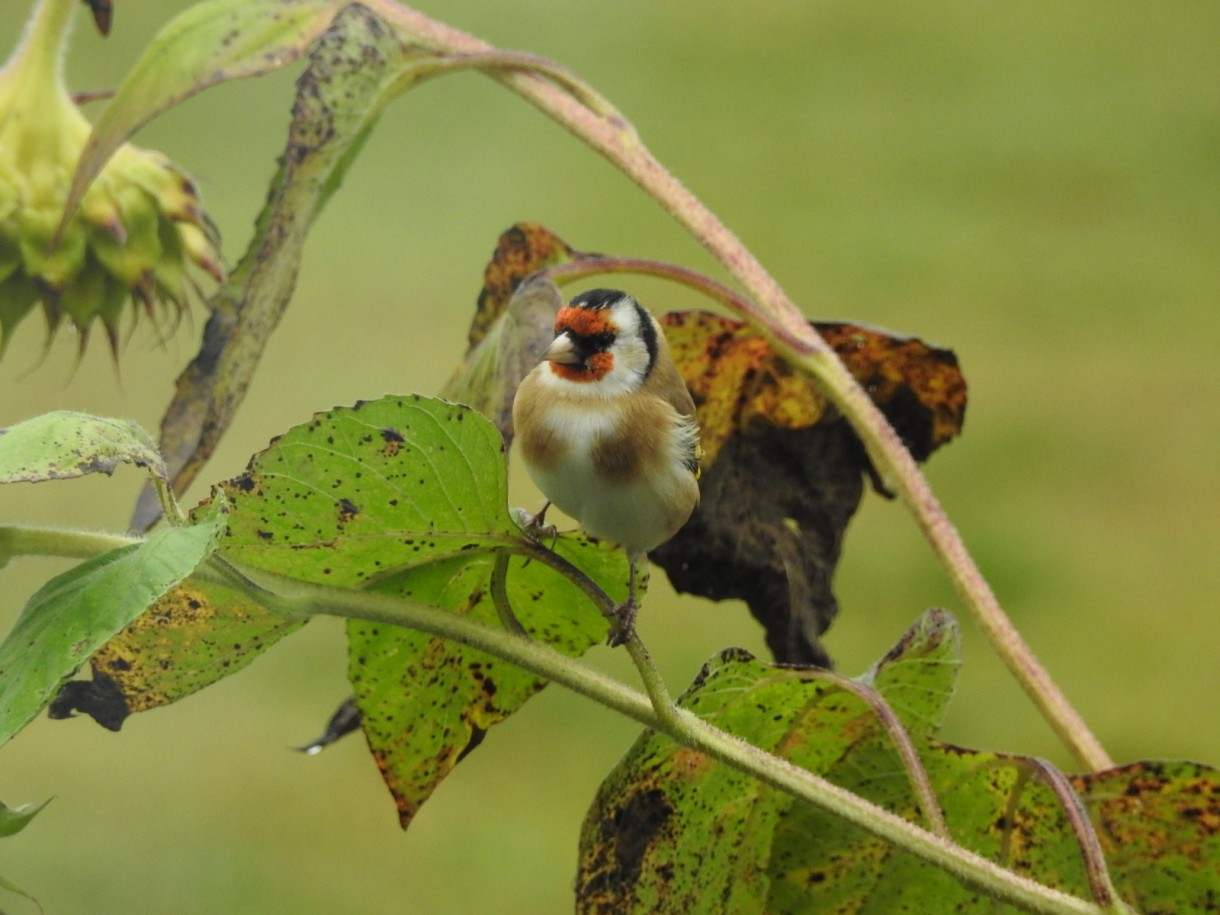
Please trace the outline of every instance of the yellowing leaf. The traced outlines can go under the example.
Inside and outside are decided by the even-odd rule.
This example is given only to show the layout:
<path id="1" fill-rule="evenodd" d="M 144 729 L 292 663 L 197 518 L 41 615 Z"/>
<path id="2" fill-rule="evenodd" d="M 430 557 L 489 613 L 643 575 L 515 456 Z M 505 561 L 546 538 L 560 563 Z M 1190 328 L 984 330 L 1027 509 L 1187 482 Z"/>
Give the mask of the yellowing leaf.
<path id="1" fill-rule="evenodd" d="M 713 465 L 721 447 L 731 437 L 762 423 L 784 429 L 796 430 L 837 418 L 816 386 L 777 357 L 764 337 L 744 322 L 702 312 L 672 312 L 661 318 L 676 363 L 696 402 L 706 465 Z M 960 432 L 966 404 L 966 387 L 952 352 L 932 347 L 914 338 L 902 338 L 877 330 L 842 323 L 812 322 L 899 431 L 911 452 L 920 460 Z"/>

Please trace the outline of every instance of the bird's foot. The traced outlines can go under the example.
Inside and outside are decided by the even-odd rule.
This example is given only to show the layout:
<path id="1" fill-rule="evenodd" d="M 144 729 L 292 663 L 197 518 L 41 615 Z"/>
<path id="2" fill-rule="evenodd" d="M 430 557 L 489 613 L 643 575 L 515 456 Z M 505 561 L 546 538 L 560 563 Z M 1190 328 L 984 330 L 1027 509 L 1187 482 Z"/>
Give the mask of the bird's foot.
<path id="1" fill-rule="evenodd" d="M 635 626 L 638 605 L 634 599 L 629 599 L 612 609 L 609 615 L 611 622 L 610 632 L 607 644 L 611 647 L 617 647 L 625 644 L 635 639 L 636 635 Z"/>
<path id="2" fill-rule="evenodd" d="M 513 508 L 512 513 L 515 521 L 525 534 L 536 541 L 549 540 L 549 547 L 553 549 L 558 536 L 557 527 L 545 523 L 545 515 L 551 504 L 548 500 L 535 515 L 520 507 Z"/>

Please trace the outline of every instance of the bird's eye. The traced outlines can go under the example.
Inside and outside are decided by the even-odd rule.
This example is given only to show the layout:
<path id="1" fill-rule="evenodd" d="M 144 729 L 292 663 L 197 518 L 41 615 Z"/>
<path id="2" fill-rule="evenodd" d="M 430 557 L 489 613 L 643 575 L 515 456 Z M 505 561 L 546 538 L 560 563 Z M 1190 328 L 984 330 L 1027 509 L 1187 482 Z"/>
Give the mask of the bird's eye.
<path id="1" fill-rule="evenodd" d="M 591 347 L 596 351 L 605 351 L 615 342 L 615 334 L 608 332 L 604 332 L 593 335 L 590 339 Z"/>

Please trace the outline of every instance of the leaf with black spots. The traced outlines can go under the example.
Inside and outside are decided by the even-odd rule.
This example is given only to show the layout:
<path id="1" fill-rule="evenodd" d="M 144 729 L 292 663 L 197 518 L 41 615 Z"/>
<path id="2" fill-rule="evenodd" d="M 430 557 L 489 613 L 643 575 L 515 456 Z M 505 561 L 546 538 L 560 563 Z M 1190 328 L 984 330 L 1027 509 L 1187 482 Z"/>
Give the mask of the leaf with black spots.
<path id="1" fill-rule="evenodd" d="M 232 504 L 230 527 L 221 554 L 249 567 L 341 588 L 367 588 L 499 624 L 491 582 L 499 558 L 523 552 L 524 534 L 509 514 L 503 441 L 494 426 L 471 408 L 438 399 L 394 396 L 327 412 L 281 436 L 252 461 L 246 472 L 220 487 Z M 432 790 L 492 725 L 513 712 L 543 685 L 534 676 L 461 645 L 399 627 L 353 620 L 349 625 L 349 673 L 368 743 L 398 804 L 404 826 Z M 581 589 L 541 560 L 508 556 L 505 587 L 514 614 L 530 635 L 574 656 L 606 637 L 607 620 Z M 566 534 L 555 543 L 555 552 L 618 599 L 625 597 L 628 569 L 621 551 Z"/>
<path id="2" fill-rule="evenodd" d="M 308 52 L 308 65 L 298 79 L 292 119 L 280 165 L 246 253 L 213 297 L 199 352 L 177 379 L 175 393 L 161 421 L 161 444 L 176 491 L 182 492 L 196 477 L 235 418 L 270 337 L 291 300 L 305 243 L 312 224 L 358 155 L 389 98 L 405 90 L 424 62 L 422 56 L 407 49 L 394 32 L 364 6 L 328 0 L 232 0 L 191 6 L 155 40 L 108 107 L 91 140 L 98 157 L 84 156 L 80 173 L 86 176 L 117 140 L 147 117 L 206 85 L 283 66 Z M 133 515 L 132 528 L 145 529 L 158 518 L 158 505 L 146 489 Z M 155 69 L 168 59 L 174 74 L 164 79 Z"/>
<path id="3" fill-rule="evenodd" d="M 22 728 L 99 647 L 190 574 L 215 550 L 225 526 L 227 506 L 219 499 L 190 526 L 170 527 L 154 532 L 146 540 L 97 556 L 52 579 L 32 596 L 0 649 L 0 745 Z M 110 720 L 117 726 L 125 715 L 117 710 Z"/>
<path id="4" fill-rule="evenodd" d="M 31 482 L 75 478 L 95 473 L 112 474 L 121 463 L 128 463 L 146 470 L 151 476 L 163 480 L 167 478 L 167 470 L 159 452 L 147 433 L 134 422 L 67 411 L 52 411 L 0 430 L 0 483 Z"/>
<path id="5" fill-rule="evenodd" d="M 52 706 L 52 717 L 64 717 L 73 711 L 88 713 L 104 726 L 115 730 L 125 716 L 170 704 L 243 669 L 276 642 L 300 628 L 304 623 L 275 614 L 234 588 L 216 582 L 192 577 L 171 589 L 152 606 L 96 651 L 90 660 L 94 676 L 90 683 L 67 683 Z"/>
<path id="6" fill-rule="evenodd" d="M 578 877 L 578 911 L 586 913 L 703 913 L 946 912 L 993 915 L 997 901 L 962 885 L 947 872 L 857 827 L 672 741 L 647 731 L 604 782 L 583 826 Z M 1067 806 L 1049 785 L 1046 764 L 1024 757 L 954 747 L 933 739 L 953 690 L 959 641 L 955 623 L 941 610 L 922 618 L 905 638 L 858 682 L 875 689 L 902 720 L 918 752 L 954 842 L 1032 880 L 1087 900 L 1092 889 L 1079 828 L 1096 832 L 1114 885 L 1124 900 L 1145 915 L 1213 911 L 1220 896 L 1220 778 L 1214 768 L 1186 762 L 1145 762 L 1070 779 L 1087 821 L 1074 825 Z M 924 816 L 890 735 L 861 697 L 811 672 L 762 664 L 741 651 L 728 651 L 710 661 L 678 703 L 719 728 L 918 824 Z"/>
<path id="7" fill-rule="evenodd" d="M 785 823 L 801 803 L 744 773 L 719 764 L 700 753 L 649 732 L 643 735 L 602 785 L 582 829 L 578 895 L 581 912 L 756 912 L 788 910 L 766 906 L 774 843 L 782 843 Z M 911 807 L 913 798 L 892 740 L 866 701 L 816 674 L 767 664 L 738 649 L 729 649 L 708 662 L 678 703 L 722 730 L 822 775 L 849 766 L 895 805 Z M 925 615 L 904 640 L 904 651 L 891 653 L 867 674 L 866 682 L 885 696 L 897 691 L 894 707 L 913 739 L 926 736 L 942 716 L 954 688 L 961 637 L 953 617 L 938 611 Z"/>

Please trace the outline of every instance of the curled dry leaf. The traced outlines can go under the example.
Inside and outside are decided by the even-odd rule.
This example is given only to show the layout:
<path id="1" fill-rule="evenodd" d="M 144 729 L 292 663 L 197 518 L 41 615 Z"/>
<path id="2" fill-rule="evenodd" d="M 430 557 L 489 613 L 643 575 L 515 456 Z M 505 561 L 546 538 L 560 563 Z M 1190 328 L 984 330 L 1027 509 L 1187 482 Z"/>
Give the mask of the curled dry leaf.
<path id="1" fill-rule="evenodd" d="M 474 350 L 501 316 L 521 283 L 531 275 L 545 268 L 569 262 L 582 256 L 556 235 L 541 224 L 522 222 L 513 225 L 499 236 L 495 250 L 484 272 L 484 283 L 477 300 L 476 313 L 471 325 L 468 338 L 469 350 Z"/>
<path id="2" fill-rule="evenodd" d="M 742 322 L 706 313 L 688 312 L 666 314 L 662 319 L 675 360 L 695 399 L 705 454 L 701 504 L 685 529 L 651 554 L 678 590 L 717 599 L 742 598 L 766 629 L 768 645 L 779 662 L 829 666 L 830 659 L 818 641 L 838 611 L 831 584 L 847 524 L 860 501 L 865 474 L 876 477 L 854 432 L 810 380 L 777 359 L 766 339 Z M 849 324 L 817 323 L 817 327 L 897 430 L 913 455 L 921 461 L 960 432 L 966 406 L 966 386 L 953 353 L 919 341 Z"/>
<path id="3" fill-rule="evenodd" d="M 443 397 L 472 406 L 496 425 L 508 445 L 513 437 L 512 405 L 517 387 L 537 363 L 538 357 L 552 340 L 555 317 L 563 303 L 562 293 L 546 276 L 534 275 L 521 282 L 505 303 L 495 302 L 499 317 L 487 328 L 440 392 Z"/>

